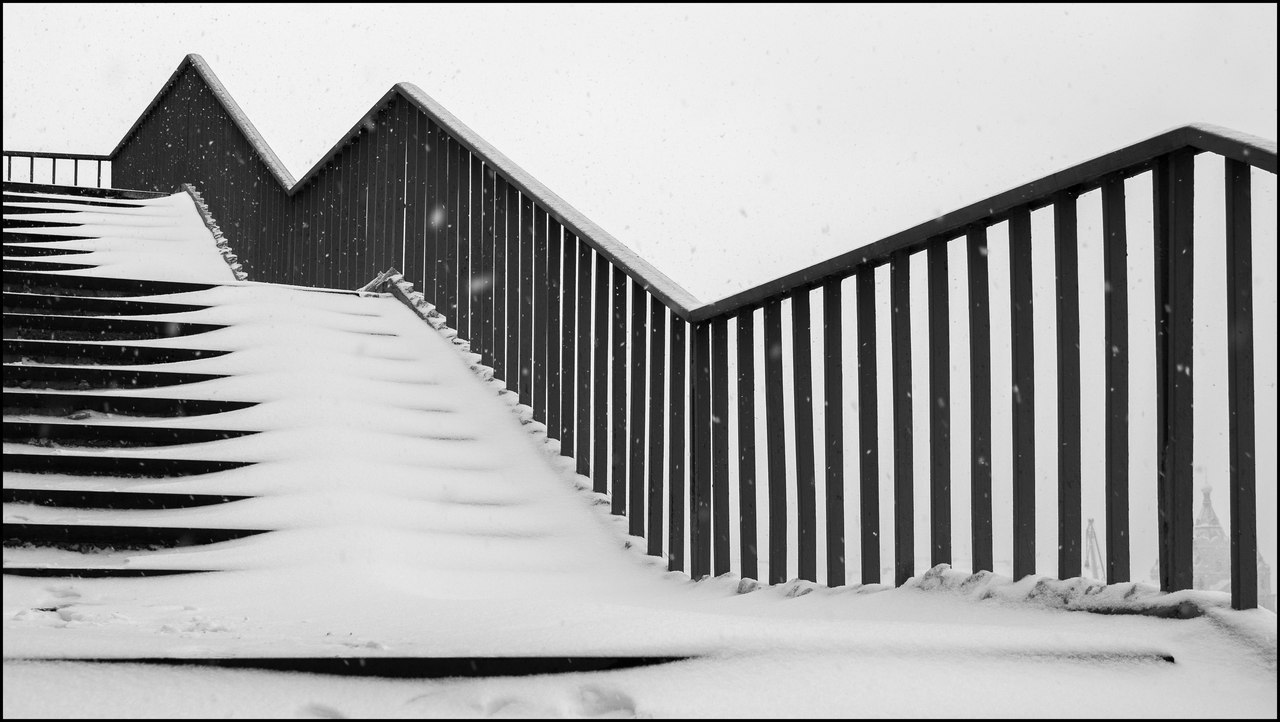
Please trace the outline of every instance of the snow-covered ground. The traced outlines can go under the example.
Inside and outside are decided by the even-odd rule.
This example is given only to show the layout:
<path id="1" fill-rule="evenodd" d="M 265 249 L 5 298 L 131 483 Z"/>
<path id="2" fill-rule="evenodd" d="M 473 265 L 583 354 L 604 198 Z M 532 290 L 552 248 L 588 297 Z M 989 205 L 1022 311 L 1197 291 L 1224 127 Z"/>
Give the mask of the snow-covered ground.
<path id="1" fill-rule="evenodd" d="M 91 262 L 112 262 L 111 275 L 217 280 L 225 286 L 164 298 L 210 307 L 163 318 L 226 325 L 226 329 L 145 343 L 231 351 L 223 356 L 163 365 L 169 370 L 229 374 L 228 378 L 132 393 L 260 402 L 238 412 L 164 420 L 165 425 L 255 430 L 258 434 L 197 445 L 99 453 L 257 461 L 251 466 L 188 479 L 115 481 L 45 478 L 53 488 L 121 488 L 254 496 L 228 505 L 164 511 L 74 511 L 5 504 L 4 520 L 278 529 L 272 533 L 201 547 L 102 555 L 98 563 L 133 567 L 217 569 L 216 573 L 136 579 L 3 578 L 4 716 L 51 716 L 1259 716 L 1276 717 L 1276 620 L 1270 611 L 1234 612 L 1219 593 L 1186 593 L 1171 598 L 1146 587 L 967 575 L 940 567 L 897 590 L 878 586 L 823 589 L 797 582 L 768 589 L 730 576 L 696 583 L 640 553 L 621 522 L 474 371 L 458 348 L 398 300 L 232 281 L 208 234 L 191 225 L 189 244 L 168 243 L 102 218 L 104 241 L 69 241 L 98 249 Z M 242 670 L 91 664 L 54 658 L 333 656 L 588 656 L 682 656 L 687 661 L 622 671 L 475 680 L 398 681 Z M 139 205 L 188 220 L 195 207 L 182 195 Z M 57 563 L 72 553 L 6 548 L 4 557 Z M 1183 610 L 1195 619 L 1090 613 L 1084 610 Z M 189 254 L 203 270 L 177 271 Z M 156 420 L 111 418 L 111 423 L 151 424 Z"/>

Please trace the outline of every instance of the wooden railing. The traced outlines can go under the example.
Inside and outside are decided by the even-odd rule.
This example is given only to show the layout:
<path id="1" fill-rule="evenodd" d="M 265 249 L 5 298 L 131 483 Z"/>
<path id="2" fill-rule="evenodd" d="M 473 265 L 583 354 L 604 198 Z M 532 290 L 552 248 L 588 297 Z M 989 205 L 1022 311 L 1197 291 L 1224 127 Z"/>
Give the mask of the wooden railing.
<path id="1" fill-rule="evenodd" d="M 4 150 L 3 155 L 4 181 L 10 182 L 45 183 L 55 185 L 68 185 L 102 188 L 110 181 L 110 155 L 53 153 L 33 151 L 16 151 Z M 47 168 L 47 179 L 44 173 Z"/>
<path id="2" fill-rule="evenodd" d="M 962 244 L 968 270 L 970 545 L 974 570 L 993 569 L 992 386 L 1008 384 L 1012 393 L 1012 569 L 1017 578 L 1036 572 L 1035 442 L 1035 372 L 1032 291 L 1032 212 L 1051 207 L 1056 280 L 1057 575 L 1066 578 L 1081 575 L 1082 483 L 1079 251 L 1077 209 L 1081 195 L 1099 192 L 1103 225 L 1105 300 L 1105 581 L 1130 580 L 1128 301 L 1125 180 L 1149 174 L 1154 194 L 1157 486 L 1159 575 L 1163 590 L 1192 587 L 1192 443 L 1193 157 L 1205 150 L 1225 158 L 1227 293 L 1223 323 L 1229 332 L 1230 482 L 1233 605 L 1257 606 L 1250 168 L 1276 173 L 1276 144 L 1206 126 L 1179 127 L 719 301 L 705 305 L 587 219 L 412 85 L 395 85 L 301 180 L 294 180 L 198 55 L 184 61 L 111 155 L 115 186 L 166 190 L 191 181 L 200 188 L 249 270 L 259 280 L 352 288 L 393 266 L 402 270 L 513 389 L 569 455 L 653 553 L 696 578 L 733 571 L 757 579 L 761 519 L 767 517 L 767 580 L 776 584 L 794 576 L 835 586 L 846 584 L 846 457 L 857 458 L 861 582 L 881 581 L 876 268 L 888 265 L 892 479 L 894 584 L 915 574 L 911 317 L 911 258 L 922 253 L 927 263 L 930 561 L 953 561 L 949 245 Z M 1011 369 L 993 370 L 987 230 L 999 224 L 1008 237 Z M 857 401 L 857 447 L 846 455 L 844 410 L 848 400 Z M 856 337 L 856 383 L 845 385 L 844 337 Z M 815 438 L 816 392 L 821 394 L 821 438 Z M 756 506 L 758 480 L 768 488 L 763 510 Z M 814 380 L 813 349 L 822 358 L 820 379 Z M 796 546 L 787 544 L 794 517 Z"/>

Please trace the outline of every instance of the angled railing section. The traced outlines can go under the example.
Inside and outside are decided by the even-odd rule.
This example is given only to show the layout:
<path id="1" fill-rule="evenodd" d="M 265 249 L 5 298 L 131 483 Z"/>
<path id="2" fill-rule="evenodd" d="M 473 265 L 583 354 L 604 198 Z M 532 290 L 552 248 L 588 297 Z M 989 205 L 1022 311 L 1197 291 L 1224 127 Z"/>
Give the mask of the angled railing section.
<path id="1" fill-rule="evenodd" d="M 1193 157 L 1205 151 L 1225 157 L 1227 284 L 1223 321 L 1229 338 L 1230 478 L 1233 605 L 1257 606 L 1250 169 L 1276 173 L 1276 144 L 1200 124 L 1178 128 L 1043 178 L 719 301 L 703 304 L 578 212 L 412 85 L 396 84 L 296 183 L 199 56 L 190 55 L 110 155 L 116 186 L 172 190 L 193 181 L 223 221 L 251 276 L 269 281 L 353 288 L 393 265 L 434 303 L 560 443 L 653 554 L 698 577 L 732 571 L 777 583 L 796 576 L 834 586 L 847 583 L 845 494 L 857 493 L 861 582 L 881 581 L 876 268 L 888 264 L 891 397 L 894 418 L 891 439 L 894 583 L 915 574 L 912 375 L 922 365 L 928 377 L 930 562 L 953 561 L 949 247 L 961 243 L 967 263 L 969 342 L 970 547 L 974 569 L 992 569 L 992 385 L 1012 388 L 1012 570 L 1017 578 L 1036 572 L 1036 522 L 1046 511 L 1036 505 L 1032 211 L 1052 209 L 1055 266 L 1058 577 L 1081 575 L 1082 498 L 1079 198 L 1098 190 L 1103 228 L 1105 372 L 1105 572 L 1106 582 L 1130 581 L 1128 300 L 1125 180 L 1149 173 L 1153 190 L 1156 376 L 1158 545 L 1161 588 L 1176 590 L 1192 587 L 1192 447 Z M 1008 234 L 1011 369 L 993 370 L 987 230 L 999 224 Z M 923 364 L 911 357 L 912 256 L 925 255 L 929 355 Z M 856 448 L 845 454 L 847 400 L 857 401 Z M 846 456 L 857 456 L 857 489 L 846 478 Z M 856 357 L 845 361 L 843 339 L 856 336 Z M 815 383 L 814 349 L 822 372 Z"/>

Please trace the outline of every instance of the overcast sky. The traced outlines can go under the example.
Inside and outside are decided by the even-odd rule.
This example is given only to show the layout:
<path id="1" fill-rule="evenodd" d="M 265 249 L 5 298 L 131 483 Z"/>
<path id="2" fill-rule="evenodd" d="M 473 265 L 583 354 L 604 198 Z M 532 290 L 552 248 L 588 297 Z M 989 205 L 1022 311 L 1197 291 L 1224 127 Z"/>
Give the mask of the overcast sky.
<path id="1" fill-rule="evenodd" d="M 1190 121 L 1211 122 L 1269 138 L 1276 137 L 1276 6 L 615 6 L 55 5 L 4 4 L 4 147 L 103 152 L 111 149 L 187 52 L 202 54 L 293 173 L 300 176 L 393 82 L 414 82 L 576 207 L 706 301 L 860 245 L 1068 165 Z"/>

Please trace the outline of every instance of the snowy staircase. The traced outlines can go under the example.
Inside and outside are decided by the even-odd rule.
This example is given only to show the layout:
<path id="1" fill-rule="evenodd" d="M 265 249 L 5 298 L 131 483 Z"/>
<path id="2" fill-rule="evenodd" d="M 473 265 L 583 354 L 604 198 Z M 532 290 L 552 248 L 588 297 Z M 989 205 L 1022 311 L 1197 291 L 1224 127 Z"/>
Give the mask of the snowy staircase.
<path id="1" fill-rule="evenodd" d="M 82 234 L 66 213 L 110 213 L 117 230 L 128 227 L 131 211 L 147 210 L 140 201 L 160 195 L 127 191 L 5 184 L 4 194 L 3 325 L 4 362 L 4 574 L 9 575 L 71 577 L 140 576 L 180 573 L 199 569 L 134 569 L 103 562 L 110 552 L 207 544 L 257 534 L 260 530 L 201 528 L 177 525 L 127 525 L 103 523 L 100 510 L 175 509 L 233 502 L 247 497 L 132 489 L 139 479 L 165 479 L 209 473 L 245 464 L 194 459 L 111 455 L 111 450 L 198 444 L 255 432 L 215 428 L 167 428 L 165 419 L 223 413 L 252 405 L 245 402 L 145 395 L 148 389 L 180 386 L 218 378 L 214 375 L 167 371 L 148 367 L 223 354 L 199 348 L 145 346 L 144 341 L 204 334 L 221 326 L 168 321 L 165 315 L 200 310 L 203 306 L 167 302 L 166 295 L 210 289 L 212 284 L 123 279 L 79 275 L 97 264 L 77 262 L 92 255 L 91 249 L 70 247 L 96 237 Z"/>

